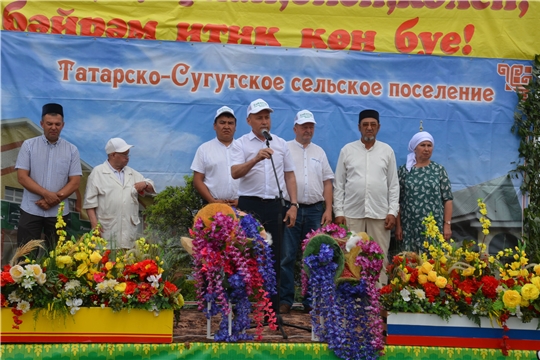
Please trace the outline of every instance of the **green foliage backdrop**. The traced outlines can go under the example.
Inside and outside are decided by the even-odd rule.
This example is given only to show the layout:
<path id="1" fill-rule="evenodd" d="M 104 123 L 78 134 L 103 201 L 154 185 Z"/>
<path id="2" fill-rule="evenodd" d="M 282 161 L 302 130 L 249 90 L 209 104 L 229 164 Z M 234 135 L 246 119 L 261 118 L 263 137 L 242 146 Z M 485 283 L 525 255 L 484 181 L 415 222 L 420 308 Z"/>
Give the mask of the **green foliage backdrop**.
<path id="1" fill-rule="evenodd" d="M 516 170 L 517 174 L 521 175 L 523 179 L 521 189 L 524 194 L 528 195 L 529 201 L 528 206 L 524 209 L 523 224 L 523 236 L 531 263 L 540 263 L 540 55 L 536 55 L 533 62 L 532 78 L 527 86 L 525 86 L 525 91 L 518 92 L 519 102 L 514 117 L 515 122 L 512 128 L 512 132 L 517 133 L 521 139 L 519 150 L 522 161 L 517 165 Z"/>

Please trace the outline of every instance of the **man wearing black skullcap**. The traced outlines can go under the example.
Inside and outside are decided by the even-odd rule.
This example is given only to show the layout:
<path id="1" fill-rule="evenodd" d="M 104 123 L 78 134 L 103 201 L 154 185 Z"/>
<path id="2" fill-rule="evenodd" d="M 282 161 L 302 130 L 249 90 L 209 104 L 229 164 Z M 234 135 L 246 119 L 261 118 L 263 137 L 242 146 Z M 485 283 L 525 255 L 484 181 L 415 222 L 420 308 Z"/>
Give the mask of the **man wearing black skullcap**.
<path id="1" fill-rule="evenodd" d="M 74 145 L 59 137 L 64 126 L 63 106 L 55 103 L 44 104 L 42 111 L 42 118 L 40 124 L 43 129 L 43 135 L 26 140 L 22 145 L 15 165 L 19 183 L 24 187 L 23 198 L 21 204 L 17 238 L 18 246 L 22 246 L 30 240 L 41 238 L 43 232 L 48 250 L 54 249 L 57 241 L 57 235 L 55 226 L 59 203 L 69 197 L 79 186 L 82 173 L 78 149 Z M 69 203 L 66 201 L 63 214 L 66 218 L 69 213 Z"/>
<path id="2" fill-rule="evenodd" d="M 399 185 L 394 150 L 387 144 L 376 140 L 376 136 L 380 128 L 379 113 L 375 110 L 363 110 L 359 115 L 359 123 L 358 127 L 361 134 L 360 140 L 345 145 L 341 150 L 336 168 L 334 187 L 334 203 L 335 223 L 340 224 L 346 224 L 352 232 L 365 232 L 373 238 L 381 247 L 385 254 L 385 267 L 387 263 L 387 255 L 390 242 L 390 233 L 395 224 L 399 206 Z M 378 282 L 383 286 L 387 281 L 387 276 L 383 270 Z"/>

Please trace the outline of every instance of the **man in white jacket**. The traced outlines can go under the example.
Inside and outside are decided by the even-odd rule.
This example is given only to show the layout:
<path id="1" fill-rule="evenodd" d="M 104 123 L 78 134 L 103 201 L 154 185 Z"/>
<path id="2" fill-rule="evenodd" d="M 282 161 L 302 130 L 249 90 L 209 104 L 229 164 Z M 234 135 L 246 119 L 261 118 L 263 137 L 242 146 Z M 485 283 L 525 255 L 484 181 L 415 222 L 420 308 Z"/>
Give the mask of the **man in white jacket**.
<path id="1" fill-rule="evenodd" d="M 137 226 L 140 222 L 138 213 L 139 209 L 138 196 L 155 193 L 153 180 L 145 179 L 143 175 L 128 166 L 130 149 L 134 145 L 130 145 L 120 138 L 112 138 L 107 143 L 105 148 L 108 158 L 103 164 L 99 165 L 93 169 L 88 179 L 83 207 L 87 212 L 92 228 L 96 227 L 99 221 L 102 229 L 102 237 L 107 240 L 110 248 L 132 249 L 137 236 Z"/>

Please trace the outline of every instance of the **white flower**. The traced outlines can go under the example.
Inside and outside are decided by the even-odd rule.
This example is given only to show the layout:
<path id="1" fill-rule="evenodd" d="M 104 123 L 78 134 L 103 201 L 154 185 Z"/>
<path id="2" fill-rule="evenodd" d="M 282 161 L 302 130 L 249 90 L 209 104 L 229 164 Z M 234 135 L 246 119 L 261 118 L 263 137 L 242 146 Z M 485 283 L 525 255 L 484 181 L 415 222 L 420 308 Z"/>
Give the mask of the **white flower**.
<path id="1" fill-rule="evenodd" d="M 21 301 L 21 299 L 14 290 L 8 296 L 8 298 L 9 302 L 13 303 Z"/>
<path id="2" fill-rule="evenodd" d="M 415 289 L 414 292 L 415 296 L 420 300 L 424 300 L 426 297 L 424 290 L 420 289 Z"/>
<path id="3" fill-rule="evenodd" d="M 9 271 L 11 276 L 15 282 L 20 282 L 20 281 L 24 275 L 25 271 L 23 267 L 19 265 L 16 265 L 9 269 Z"/>
<path id="4" fill-rule="evenodd" d="M 39 275 L 43 273 L 41 266 L 37 264 L 29 264 L 25 266 L 25 276 L 28 276 L 37 278 Z"/>
<path id="5" fill-rule="evenodd" d="M 151 275 L 147 277 L 148 282 L 150 282 L 152 287 L 157 288 L 159 287 L 159 281 L 161 277 L 161 274 L 157 275 Z"/>
<path id="6" fill-rule="evenodd" d="M 70 306 L 70 312 L 73 316 L 79 309 L 80 311 L 80 306 L 81 306 L 83 302 L 82 299 L 68 299 L 67 301 L 66 299 L 66 304 L 69 308 Z"/>
<path id="7" fill-rule="evenodd" d="M 22 282 L 22 287 L 26 288 L 27 289 L 31 289 L 36 283 L 34 278 L 24 278 Z"/>
<path id="8" fill-rule="evenodd" d="M 520 305 L 517 305 L 515 309 L 515 315 L 520 319 L 522 319 L 523 313 L 521 312 Z"/>
<path id="9" fill-rule="evenodd" d="M 24 300 L 21 300 L 17 305 L 17 309 L 25 313 L 30 310 L 30 303 Z"/>
<path id="10" fill-rule="evenodd" d="M 114 287 L 119 283 L 114 279 L 109 279 L 97 284 L 96 286 L 96 290 L 100 293 L 105 293 L 113 291 Z"/>
<path id="11" fill-rule="evenodd" d="M 36 278 L 36 282 L 40 285 L 41 285 L 45 284 L 46 280 L 46 274 L 44 273 L 39 274 Z"/>
<path id="12" fill-rule="evenodd" d="M 153 311 L 155 317 L 159 316 L 159 310 L 155 304 L 152 304 L 151 308 L 147 310 L 152 311 Z"/>
<path id="13" fill-rule="evenodd" d="M 76 288 L 76 287 L 80 287 L 81 285 L 79 280 L 70 280 L 64 285 L 64 289 L 67 290 L 72 290 Z"/>
<path id="14" fill-rule="evenodd" d="M 402 296 L 403 300 L 407 302 L 410 301 L 410 291 L 406 289 L 402 289 L 400 292 L 401 296 Z"/>
<path id="15" fill-rule="evenodd" d="M 350 237 L 349 238 L 346 243 L 346 252 L 350 252 L 354 247 L 358 246 L 359 241 L 363 240 L 354 232 L 352 232 Z"/>

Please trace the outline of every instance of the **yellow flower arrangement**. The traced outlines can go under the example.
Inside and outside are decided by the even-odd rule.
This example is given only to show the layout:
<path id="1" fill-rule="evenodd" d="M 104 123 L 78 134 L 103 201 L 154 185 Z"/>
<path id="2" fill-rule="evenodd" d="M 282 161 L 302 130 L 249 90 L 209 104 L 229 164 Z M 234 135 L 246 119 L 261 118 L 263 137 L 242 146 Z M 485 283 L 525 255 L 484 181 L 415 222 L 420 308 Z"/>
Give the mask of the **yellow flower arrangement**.
<path id="1" fill-rule="evenodd" d="M 183 305 L 183 299 L 178 286 L 167 279 L 170 274 L 161 260 L 161 247 L 156 244 L 149 244 L 142 238 L 136 241 L 135 248 L 128 251 L 107 249 L 107 241 L 100 237 L 99 227 L 77 239 L 73 238 L 68 239 L 62 215 L 63 211 L 63 203 L 59 208 L 56 226 L 59 239 L 56 247 L 42 258 L 36 259 L 26 258 L 22 263 L 5 266 L 1 274 L 1 285 L 2 289 L 0 302 L 2 307 L 11 307 L 15 317 L 14 327 L 18 327 L 21 320 L 17 317 L 31 309 L 43 309 L 53 318 L 57 313 L 69 313 L 74 314 L 82 307 L 109 307 L 116 311 L 133 308 L 144 309 L 157 313 L 164 309 L 179 310 Z M 40 242 L 34 242 L 31 246 L 15 255 L 14 261 L 31 252 Z"/>
<path id="2" fill-rule="evenodd" d="M 387 269 L 390 284 L 381 289 L 381 301 L 388 311 L 431 313 L 446 318 L 454 314 L 465 315 L 478 324 L 480 316 L 487 316 L 496 319 L 503 327 L 507 318 L 514 315 L 526 322 L 537 319 L 540 328 L 540 265 L 529 263 L 524 243 L 512 249 L 506 249 L 493 256 L 487 255 L 486 244 L 467 241 L 458 246 L 453 240 L 446 241 L 440 232 L 433 215 L 424 218 L 426 240 L 423 245 L 426 251 L 420 254 L 410 253 L 398 254 Z M 486 206 L 482 199 L 477 199 L 483 235 L 488 235 L 491 224 Z"/>

